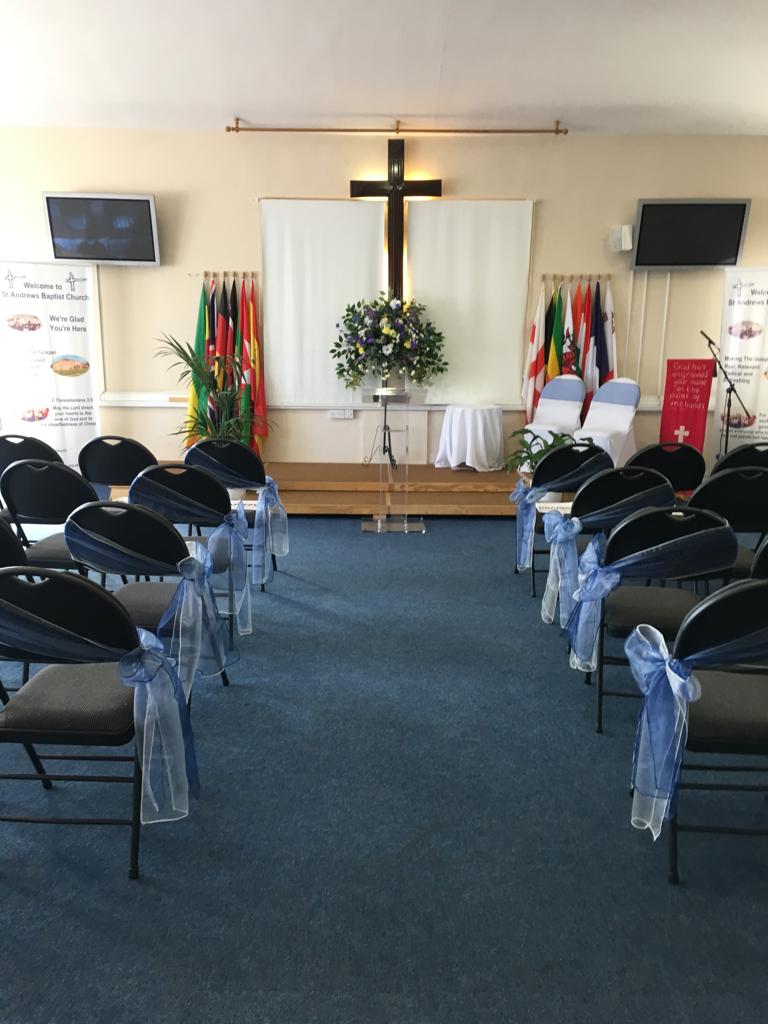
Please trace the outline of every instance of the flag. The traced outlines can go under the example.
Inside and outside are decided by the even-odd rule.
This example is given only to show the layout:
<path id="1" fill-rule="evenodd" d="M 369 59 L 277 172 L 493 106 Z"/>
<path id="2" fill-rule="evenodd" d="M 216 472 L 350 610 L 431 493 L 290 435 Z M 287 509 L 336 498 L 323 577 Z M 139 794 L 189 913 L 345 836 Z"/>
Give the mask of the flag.
<path id="1" fill-rule="evenodd" d="M 227 351 L 227 341 L 229 321 L 229 312 L 226 285 L 225 281 L 222 285 L 221 294 L 218 302 L 215 341 L 215 367 L 219 388 L 224 387 L 225 368 L 225 359 Z"/>
<path id="2" fill-rule="evenodd" d="M 244 279 L 241 284 L 240 303 L 239 332 L 242 366 L 242 374 L 239 393 L 240 399 L 240 414 L 243 422 L 241 439 L 244 444 L 250 445 L 251 441 L 252 409 L 252 385 L 253 379 L 251 359 L 251 317 Z"/>
<path id="3" fill-rule="evenodd" d="M 544 356 L 545 368 L 548 361 L 552 335 L 552 330 L 554 318 L 555 296 L 554 278 L 553 280 L 552 291 L 545 315 L 545 328 L 544 341 L 545 345 Z"/>
<path id="4" fill-rule="evenodd" d="M 257 452 L 261 453 L 261 442 L 267 439 L 269 432 L 267 417 L 267 407 L 265 389 L 265 369 L 263 357 L 263 348 L 259 338 L 254 281 L 251 285 L 249 307 L 251 319 L 251 358 L 253 378 L 253 418 L 251 430 L 251 445 Z"/>
<path id="5" fill-rule="evenodd" d="M 547 381 L 561 374 L 561 369 L 563 349 L 563 310 L 562 285 L 558 290 L 555 304 L 552 331 L 552 335 L 547 366 Z"/>
<path id="6" fill-rule="evenodd" d="M 599 384 L 609 380 L 612 375 L 612 371 L 609 364 L 609 354 L 605 331 L 606 324 L 601 304 L 600 286 L 599 281 L 595 287 L 593 310 L 593 321 L 595 325 L 595 355 Z"/>
<path id="7" fill-rule="evenodd" d="M 563 326 L 562 374 L 578 374 L 579 370 L 576 352 L 570 288 L 567 288 Z"/>
<path id="8" fill-rule="evenodd" d="M 214 363 L 215 349 L 215 343 L 217 324 L 217 314 L 216 287 L 215 280 L 212 276 L 210 284 L 210 293 L 208 303 L 208 327 L 207 350 L 207 357 L 209 366 L 212 367 Z"/>
<path id="9" fill-rule="evenodd" d="M 607 357 L 607 369 L 604 376 L 601 367 L 600 384 L 604 383 L 614 378 L 617 374 L 616 337 L 614 307 L 610 280 L 608 280 L 606 287 L 604 311 L 603 310 L 604 329 Z"/>
<path id="10" fill-rule="evenodd" d="M 545 380 L 546 371 L 544 358 L 545 344 L 545 289 L 542 285 L 535 315 L 531 327 L 527 363 L 525 367 L 525 373 L 522 396 L 526 409 L 526 423 L 530 423 L 533 418 Z"/>
<path id="11" fill-rule="evenodd" d="M 583 317 L 583 293 L 580 279 L 574 296 L 572 305 L 573 321 L 573 333 L 575 342 L 577 349 L 577 360 L 579 349 L 579 339 Z"/>
<path id="12" fill-rule="evenodd" d="M 206 347 L 207 299 L 205 285 L 203 283 L 198 306 L 197 322 L 195 334 L 194 349 L 196 356 L 205 359 Z M 195 420 L 199 405 L 207 403 L 207 398 L 201 385 L 193 379 L 190 380 L 187 409 L 187 428 L 191 427 Z M 191 445 L 197 439 L 191 432 L 186 439 L 187 446 Z"/>
<path id="13" fill-rule="evenodd" d="M 582 419 L 586 416 L 594 393 L 599 384 L 596 367 L 593 328 L 592 299 L 590 286 L 588 283 L 585 293 L 584 307 L 581 332 L 581 363 L 582 375 L 585 385 L 585 398 L 582 409 Z"/>
<path id="14" fill-rule="evenodd" d="M 236 352 L 235 340 L 238 326 L 238 314 L 237 295 L 235 279 L 233 277 L 229 303 L 229 317 L 227 337 L 227 371 L 226 378 L 228 387 L 234 383 L 234 367 L 233 362 Z"/>

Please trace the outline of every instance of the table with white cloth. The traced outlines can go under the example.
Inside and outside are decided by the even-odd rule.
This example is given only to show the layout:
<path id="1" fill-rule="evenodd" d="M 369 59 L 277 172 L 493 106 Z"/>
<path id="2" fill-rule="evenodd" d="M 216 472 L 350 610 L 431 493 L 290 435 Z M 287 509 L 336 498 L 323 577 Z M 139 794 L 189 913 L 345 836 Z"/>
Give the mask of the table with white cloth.
<path id="1" fill-rule="evenodd" d="M 435 466 L 439 468 L 449 467 L 453 469 L 466 466 L 482 472 L 500 470 L 504 465 L 502 410 L 500 406 L 450 406 L 446 408 Z"/>

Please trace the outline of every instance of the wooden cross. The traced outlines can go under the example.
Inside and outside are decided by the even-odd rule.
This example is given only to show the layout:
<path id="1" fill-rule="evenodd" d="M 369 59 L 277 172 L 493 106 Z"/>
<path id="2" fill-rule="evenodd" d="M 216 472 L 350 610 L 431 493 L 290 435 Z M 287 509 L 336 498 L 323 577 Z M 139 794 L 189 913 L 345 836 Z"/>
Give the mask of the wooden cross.
<path id="1" fill-rule="evenodd" d="M 442 193 L 442 180 L 405 180 L 404 151 L 404 139 L 389 139 L 388 144 L 388 177 L 386 181 L 350 181 L 350 197 L 357 198 L 386 197 L 387 204 L 388 285 L 394 296 L 403 300 L 404 213 L 404 198 L 422 196 L 440 197 Z"/>

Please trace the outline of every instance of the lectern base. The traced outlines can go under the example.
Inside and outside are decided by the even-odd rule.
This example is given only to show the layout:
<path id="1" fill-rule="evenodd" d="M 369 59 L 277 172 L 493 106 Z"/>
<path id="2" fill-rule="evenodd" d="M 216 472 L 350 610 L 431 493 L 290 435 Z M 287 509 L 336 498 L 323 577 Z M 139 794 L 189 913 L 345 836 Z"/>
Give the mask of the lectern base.
<path id="1" fill-rule="evenodd" d="M 362 532 L 385 533 L 405 533 L 422 534 L 426 533 L 426 525 L 422 517 L 416 517 L 400 515 L 377 515 L 362 520 L 361 525 Z"/>

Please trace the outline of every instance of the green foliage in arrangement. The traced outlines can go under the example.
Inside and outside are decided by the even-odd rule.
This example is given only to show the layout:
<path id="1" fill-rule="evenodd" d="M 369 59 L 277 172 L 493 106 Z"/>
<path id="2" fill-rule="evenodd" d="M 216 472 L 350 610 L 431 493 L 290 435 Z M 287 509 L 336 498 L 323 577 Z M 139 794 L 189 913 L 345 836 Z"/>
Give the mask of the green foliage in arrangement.
<path id="1" fill-rule="evenodd" d="M 555 448 L 568 444 L 574 443 L 574 437 L 567 433 L 551 432 L 551 441 L 546 440 L 527 428 L 522 428 L 509 435 L 511 439 L 517 439 L 517 448 L 506 458 L 506 468 L 507 472 L 521 471 L 532 472 L 543 457 Z M 584 442 L 591 442 L 591 439 L 579 439 Z"/>

